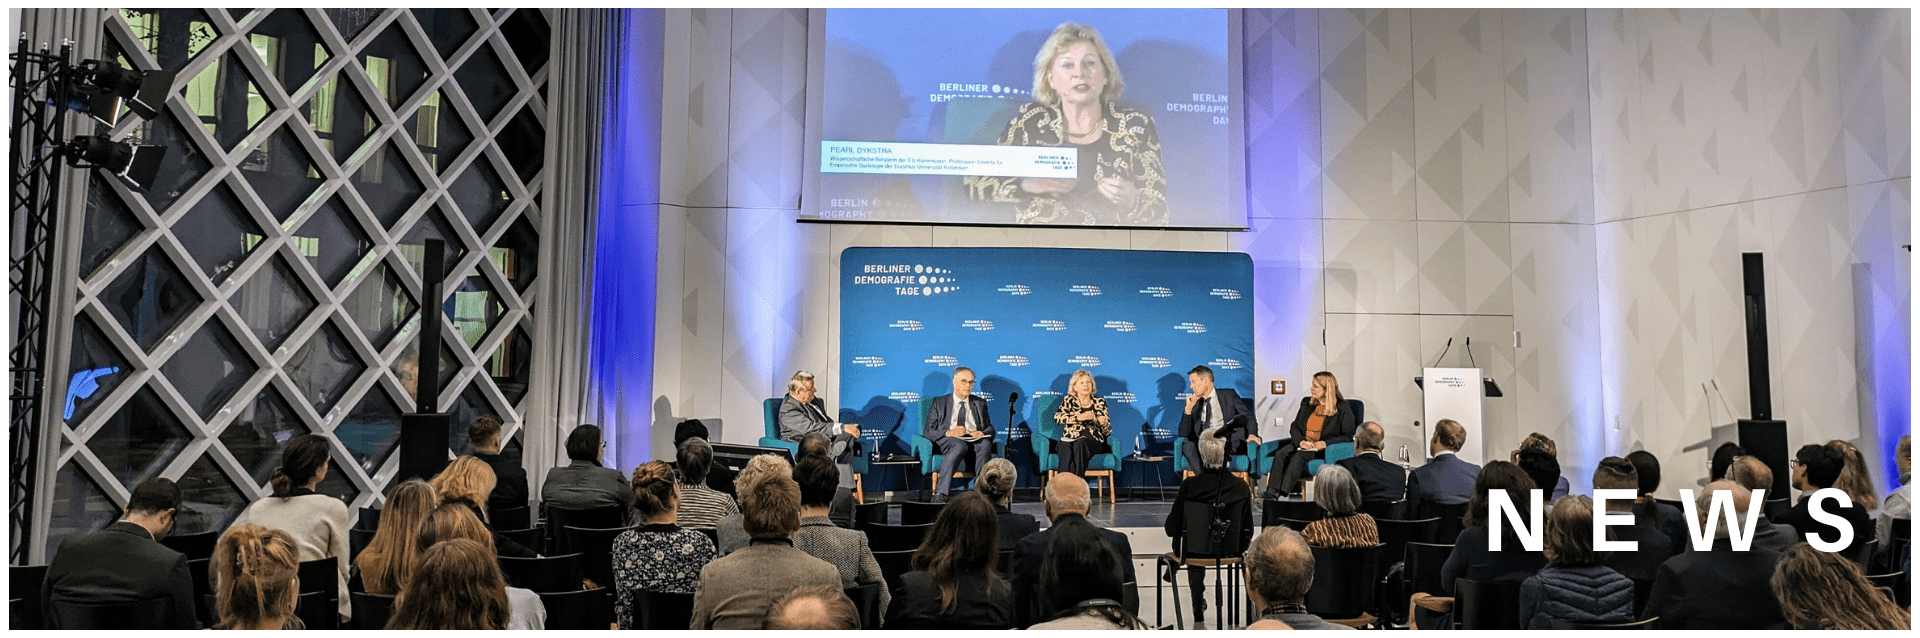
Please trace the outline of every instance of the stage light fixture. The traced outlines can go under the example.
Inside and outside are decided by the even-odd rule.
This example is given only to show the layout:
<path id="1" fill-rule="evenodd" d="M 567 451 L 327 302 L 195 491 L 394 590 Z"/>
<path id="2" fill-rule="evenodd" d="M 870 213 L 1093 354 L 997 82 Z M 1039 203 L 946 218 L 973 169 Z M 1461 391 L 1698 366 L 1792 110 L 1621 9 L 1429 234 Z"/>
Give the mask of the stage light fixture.
<path id="1" fill-rule="evenodd" d="M 113 126 L 123 104 L 143 120 L 157 117 L 171 88 L 175 73 L 168 71 L 142 71 L 124 68 L 111 61 L 87 60 L 74 69 L 69 108 L 83 111 L 107 126 Z"/>
<path id="2" fill-rule="evenodd" d="M 131 145 L 124 142 L 115 142 L 100 136 L 79 136 L 72 139 L 65 148 L 69 165 L 76 167 L 90 166 L 102 169 L 116 176 L 131 188 L 143 192 L 147 191 L 155 184 L 166 153 L 166 147 L 155 145 Z"/>

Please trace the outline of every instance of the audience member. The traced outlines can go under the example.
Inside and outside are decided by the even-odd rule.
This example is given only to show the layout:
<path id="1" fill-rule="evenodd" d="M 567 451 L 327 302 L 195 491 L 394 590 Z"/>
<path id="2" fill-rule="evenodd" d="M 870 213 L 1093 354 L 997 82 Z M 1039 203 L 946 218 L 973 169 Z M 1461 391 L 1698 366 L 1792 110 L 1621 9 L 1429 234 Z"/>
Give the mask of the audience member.
<path id="1" fill-rule="evenodd" d="M 1709 468 L 1709 481 L 1717 481 L 1724 478 L 1734 459 L 1746 454 L 1738 443 L 1726 442 L 1717 447 L 1711 456 Z"/>
<path id="2" fill-rule="evenodd" d="M 1748 489 L 1757 497 L 1771 489 L 1774 481 L 1771 469 L 1756 457 L 1743 456 L 1734 460 L 1727 472 L 1726 479 Z M 1798 533 L 1790 524 L 1772 521 L 1763 515 L 1756 520 L 1754 525 L 1752 546 L 1765 548 L 1777 552 L 1783 552 L 1792 545 L 1802 541 Z"/>
<path id="3" fill-rule="evenodd" d="M 828 509 L 828 517 L 837 526 L 848 529 L 853 529 L 853 517 L 856 504 L 851 487 L 836 487 Z M 795 461 L 802 457 L 812 455 L 826 457 L 832 459 L 831 453 L 832 447 L 831 440 L 825 435 L 817 433 L 810 433 L 803 436 L 797 446 Z M 850 468 L 840 468 L 836 467 L 850 473 Z"/>
<path id="4" fill-rule="evenodd" d="M 611 550 L 615 590 L 615 621 L 622 629 L 638 629 L 634 612 L 634 595 L 640 591 L 683 594 L 693 594 L 701 569 L 716 557 L 714 543 L 704 533 L 680 528 L 675 524 L 678 501 L 677 479 L 674 472 L 664 461 L 652 461 L 637 468 L 632 475 L 635 509 L 641 525 L 614 538 Z"/>
<path id="5" fill-rule="evenodd" d="M 1289 628 L 1300 630 L 1349 630 L 1354 628 L 1329 622 L 1309 612 L 1303 603 L 1315 577 L 1315 559 L 1307 542 L 1298 532 L 1283 526 L 1269 526 L 1255 537 L 1244 557 L 1246 583 L 1249 597 L 1259 610 L 1260 621 L 1248 628 Z M 1262 625 L 1270 621 L 1283 623 L 1281 627 Z"/>
<path id="6" fill-rule="evenodd" d="M 469 430 L 469 440 L 474 456 L 489 466 L 495 478 L 495 486 L 484 502 L 488 511 L 528 507 L 530 493 L 525 469 L 515 460 L 509 460 L 501 454 L 503 444 L 501 419 L 492 415 L 483 415 L 473 420 Z"/>
<path id="7" fill-rule="evenodd" d="M 996 513 L 986 497 L 971 490 L 955 497 L 942 509 L 912 559 L 912 571 L 901 576 L 896 600 L 883 625 L 888 630 L 943 629 L 1008 629 L 1015 626 L 1014 593 L 996 571 L 998 534 Z M 1056 481 L 1074 475 L 1064 474 Z"/>
<path id="8" fill-rule="evenodd" d="M 298 597 L 298 551 L 292 539 L 286 532 L 249 524 L 231 526 L 220 538 L 209 563 L 210 581 L 217 583 L 215 595 L 215 612 L 219 622 L 212 628 L 227 630 L 305 630 L 304 624 L 295 614 Z"/>
<path id="9" fill-rule="evenodd" d="M 1635 466 L 1638 479 L 1640 497 L 1634 508 L 1635 517 L 1643 524 L 1650 524 L 1667 535 L 1677 554 L 1690 546 L 1686 524 L 1679 507 L 1655 500 L 1654 493 L 1660 486 L 1662 477 L 1660 463 L 1654 455 L 1644 450 L 1639 450 L 1628 454 L 1625 458 Z"/>
<path id="10" fill-rule="evenodd" d="M 1519 447 L 1512 452 L 1511 461 L 1524 469 L 1526 465 L 1521 463 L 1521 453 L 1527 450 L 1538 450 L 1543 452 L 1554 460 L 1553 466 L 1556 474 L 1553 478 L 1553 487 L 1550 489 L 1544 486 L 1546 502 L 1551 502 L 1568 493 L 1570 485 L 1566 478 L 1557 474 L 1559 470 L 1557 455 L 1557 445 L 1552 439 L 1541 433 L 1535 432 L 1525 437 Z"/>
<path id="11" fill-rule="evenodd" d="M 1895 456 L 1899 486 L 1891 491 L 1883 502 L 1877 522 L 1877 534 L 1882 552 L 1890 551 L 1892 538 L 1891 528 L 1893 519 L 1910 520 L 1910 435 L 1902 435 L 1898 443 Z M 1890 567 L 1896 570 L 1906 572 L 1911 558 L 1903 555 L 1891 561 Z"/>
<path id="12" fill-rule="evenodd" d="M 252 523 L 266 528 L 287 532 L 299 549 L 301 562 L 330 558 L 337 560 L 338 591 L 347 592 L 349 571 L 348 514 L 346 505 L 333 496 L 314 492 L 330 468 L 329 442 L 326 437 L 309 434 L 292 437 L 282 449 L 281 462 L 270 478 L 271 496 L 256 501 L 240 513 L 230 526 Z M 351 617 L 351 598 L 342 594 L 338 604 L 338 612 L 343 621 Z"/>
<path id="13" fill-rule="evenodd" d="M 570 462 L 566 465 L 550 469 L 543 484 L 541 498 L 544 505 L 568 510 L 582 510 L 631 506 L 632 491 L 619 471 L 601 466 L 605 445 L 600 427 L 584 423 L 576 427 L 568 436 L 565 447 Z M 691 478 L 691 482 L 698 482 L 705 477 L 703 468 L 698 468 L 702 473 Z"/>
<path id="14" fill-rule="evenodd" d="M 994 504 L 999 524 L 999 550 L 1012 551 L 1021 539 L 1040 530 L 1038 521 L 1033 515 L 1012 512 L 1010 508 L 1018 475 L 1016 467 L 1005 458 L 996 458 L 989 461 L 981 472 L 976 488 Z"/>
<path id="15" fill-rule="evenodd" d="M 1035 592 L 1052 527 L 1022 538 L 1015 546 L 1012 558 L 1013 581 L 1016 604 L 1017 620 L 1022 627 L 1036 622 L 1039 611 Z M 1077 475 L 1061 474 L 1048 481 L 1043 494 L 1042 503 L 1044 511 L 1054 527 L 1067 520 L 1085 519 L 1091 505 L 1091 495 L 1085 480 Z M 1132 549 L 1127 534 L 1103 528 L 1102 533 L 1113 547 L 1121 561 L 1126 582 L 1137 582 L 1132 557 Z"/>
<path id="16" fill-rule="evenodd" d="M 412 577 L 397 598 L 386 628 L 390 630 L 487 630 L 522 629 L 509 625 L 510 609 L 506 584 L 493 552 L 478 541 L 468 538 L 454 538 L 435 543 L 424 551 Z"/>
<path id="17" fill-rule="evenodd" d="M 743 492 L 748 491 L 759 481 L 774 475 L 791 476 L 791 468 L 785 459 L 769 453 L 752 457 L 736 478 L 736 488 Z M 749 545 L 752 539 L 746 532 L 743 523 L 743 512 L 737 510 L 715 522 L 717 542 L 716 556 L 725 556 Z"/>
<path id="18" fill-rule="evenodd" d="M 1543 553 L 1526 550 L 1511 520 L 1502 520 L 1500 549 L 1493 549 L 1490 523 L 1493 513 L 1490 493 L 1503 491 L 1511 501 L 1520 520 L 1531 520 L 1532 503 L 1531 490 L 1537 489 L 1536 482 L 1516 465 L 1506 461 L 1493 461 L 1484 466 L 1476 479 L 1475 494 L 1465 519 L 1466 527 L 1457 538 L 1453 550 L 1440 570 L 1440 587 L 1446 594 L 1452 594 L 1458 579 L 1465 578 L 1485 583 L 1503 582 L 1519 584 L 1539 571 L 1546 561 Z M 1415 600 L 1417 626 L 1428 629 L 1451 627 L 1452 617 L 1450 599 L 1433 599 L 1425 603 Z M 1429 594 L 1415 594 L 1418 599 Z"/>
<path id="19" fill-rule="evenodd" d="M 1825 445 L 1840 454 L 1844 462 L 1843 470 L 1832 486 L 1848 494 L 1853 503 L 1870 514 L 1879 507 L 1880 498 L 1863 455 L 1859 449 L 1850 442 L 1835 439 L 1828 441 Z"/>
<path id="20" fill-rule="evenodd" d="M 1407 482 L 1408 511 L 1413 518 L 1427 518 L 1436 514 L 1433 506 L 1466 504 L 1471 500 L 1475 480 L 1481 467 L 1458 458 L 1457 453 L 1466 443 L 1466 431 L 1457 421 L 1443 419 L 1436 423 L 1430 446 L 1430 459 L 1423 465 L 1412 470 Z"/>
<path id="21" fill-rule="evenodd" d="M 1361 502 L 1369 505 L 1390 503 L 1404 500 L 1407 488 L 1407 471 L 1399 464 L 1382 459 L 1380 454 L 1385 442 L 1384 430 L 1379 423 L 1368 421 L 1355 433 L 1354 442 L 1357 454 L 1352 457 L 1338 461 L 1338 465 L 1346 469 L 1359 487 L 1361 494 Z"/>
<path id="22" fill-rule="evenodd" d="M 1796 452 L 1792 481 L 1794 488 L 1803 492 L 1788 515 L 1788 523 L 1803 535 L 1801 539 L 1811 541 L 1817 533 L 1822 540 L 1832 542 L 1839 538 L 1842 531 L 1836 527 L 1813 517 L 1810 512 L 1810 500 L 1817 490 L 1833 487 L 1844 470 L 1845 462 L 1843 454 L 1831 446 L 1819 444 L 1807 444 Z M 1845 550 L 1850 554 L 1869 540 L 1873 522 L 1860 502 L 1856 501 L 1843 508 L 1838 500 L 1830 500 L 1822 505 L 1828 513 L 1837 515 L 1850 525 L 1854 535 L 1852 542 Z"/>
<path id="23" fill-rule="evenodd" d="M 417 545 L 418 532 L 427 515 L 440 504 L 438 492 L 425 481 L 416 478 L 407 480 L 389 489 L 375 535 L 354 561 L 362 588 L 366 593 L 388 596 L 396 595 L 404 588 L 421 549 Z"/>
<path id="24" fill-rule="evenodd" d="M 1658 618 L 1656 629 L 1765 629 L 1783 622 L 1782 609 L 1767 587 L 1780 553 L 1753 546 L 1747 551 L 1735 551 L 1729 538 L 1730 528 L 1744 524 L 1752 496 L 1747 489 L 1731 482 L 1720 481 L 1708 484 L 1698 496 L 1694 523 L 1703 528 L 1713 492 L 1723 490 L 1732 492 L 1732 516 L 1722 515 L 1713 530 L 1715 540 L 1710 551 L 1691 551 L 1676 555 L 1660 567 L 1641 618 Z"/>
<path id="25" fill-rule="evenodd" d="M 1128 630 L 1149 628 L 1125 609 L 1123 603 L 1126 585 L 1118 559 L 1098 528 L 1082 519 L 1066 521 L 1058 525 L 1051 536 L 1042 568 L 1038 590 L 1043 616 L 1051 619 L 1028 628 L 1039 630 Z"/>
<path id="26" fill-rule="evenodd" d="M 1561 469 L 1557 459 L 1550 454 L 1537 448 L 1521 449 L 1517 454 L 1515 464 L 1534 481 L 1534 485 L 1541 490 L 1544 503 L 1551 503 L 1559 497 L 1554 495 L 1555 487 L 1562 478 L 1560 474 Z"/>
<path id="27" fill-rule="evenodd" d="M 710 462 L 704 482 L 708 487 L 737 499 L 735 472 L 723 463 Z M 687 419 L 676 425 L 673 441 L 674 449 L 678 449 L 680 445 L 690 438 L 699 438 L 710 442 L 712 438 L 708 429 L 703 422 L 697 419 Z M 678 471 L 677 459 L 667 461 L 670 468 Z"/>
<path id="28" fill-rule="evenodd" d="M 456 459 L 432 479 L 431 483 L 438 492 L 442 504 L 458 504 L 467 507 L 486 528 L 499 555 L 520 558 L 531 558 L 537 556 L 535 552 L 509 537 L 499 533 L 491 523 L 484 505 L 486 496 L 493 491 L 494 479 L 489 465 L 472 456 L 463 456 Z"/>
<path id="29" fill-rule="evenodd" d="M 752 540 L 749 546 L 709 562 L 702 570 L 696 589 L 690 627 L 694 629 L 738 630 L 762 628 L 771 604 L 794 588 L 812 585 L 839 588 L 841 581 L 837 568 L 795 547 L 793 537 L 800 527 L 800 487 L 787 475 L 772 472 L 738 487 L 742 501 L 743 527 Z M 681 455 L 682 469 L 704 467 L 704 460 Z M 686 445 L 706 445 L 699 439 L 690 439 Z M 682 499 L 689 491 L 689 485 L 681 483 Z"/>
<path id="30" fill-rule="evenodd" d="M 1661 565 L 1677 551 L 1670 540 L 1660 529 L 1643 520 L 1629 526 L 1612 526 L 1608 528 L 1614 540 L 1636 542 L 1636 551 L 1616 551 L 1606 558 L 1606 566 L 1635 581 L 1651 583 Z M 1624 490 L 1637 493 L 1638 481 L 1636 469 L 1632 463 L 1621 457 L 1612 456 L 1602 459 L 1594 471 L 1592 483 L 1595 490 Z M 1616 499 L 1607 501 L 1606 511 L 1631 514 L 1635 501 Z"/>
<path id="31" fill-rule="evenodd" d="M 818 585 L 812 585 L 795 589 L 779 599 L 768 609 L 764 629 L 771 630 L 861 630 L 859 613 L 853 602 L 841 590 Z"/>
<path id="32" fill-rule="evenodd" d="M 689 529 L 716 529 L 719 521 L 729 515 L 741 512 L 734 499 L 705 485 L 705 469 L 712 464 L 712 447 L 705 439 L 691 438 L 681 444 L 677 452 L 680 481 L 679 485 L 680 497 L 677 524 Z M 736 484 L 736 488 L 743 493 L 747 491 Z"/>
<path id="33" fill-rule="evenodd" d="M 801 502 L 801 528 L 793 535 L 794 546 L 835 566 L 840 576 L 840 587 L 847 589 L 873 583 L 885 583 L 884 576 L 870 549 L 866 535 L 859 531 L 837 527 L 828 518 L 829 503 L 837 491 L 839 472 L 831 458 L 818 455 L 808 455 L 800 459 L 793 468 L 792 477 L 799 486 Z M 883 618 L 891 597 L 890 592 L 882 586 L 879 596 L 879 610 Z"/>
<path id="34" fill-rule="evenodd" d="M 1773 597 L 1790 625 L 1795 629 L 1842 630 L 1911 630 L 1910 612 L 1895 603 L 1890 593 L 1874 586 L 1855 563 L 1835 554 L 1817 550 L 1804 542 L 1791 547 L 1781 556 L 1769 581 Z"/>
<path id="35" fill-rule="evenodd" d="M 1173 540 L 1174 553 L 1191 558 L 1219 558 L 1230 557 L 1243 551 L 1251 539 L 1253 525 L 1250 487 L 1241 479 L 1228 471 L 1226 464 L 1226 440 L 1213 429 L 1203 433 L 1198 446 L 1203 471 L 1184 479 L 1164 522 L 1164 530 Z M 1187 535 L 1189 510 L 1202 510 L 1209 521 L 1235 521 L 1239 531 L 1236 537 L 1216 539 L 1214 543 L 1227 543 L 1224 547 L 1205 548 L 1185 546 L 1184 540 Z M 1207 568 L 1197 565 L 1186 566 L 1196 623 L 1203 622 L 1207 604 L 1204 596 Z"/>
<path id="36" fill-rule="evenodd" d="M 186 556 L 157 542 L 170 532 L 183 498 L 180 489 L 169 479 L 153 479 L 138 485 L 129 498 L 123 517 L 100 531 L 72 535 L 62 541 L 46 571 L 41 600 L 31 602 L 48 610 L 51 602 L 92 605 L 130 603 L 160 598 L 171 598 L 170 623 L 148 629 L 192 629 L 196 627 L 195 594 Z"/>
<path id="37" fill-rule="evenodd" d="M 1520 618 L 1528 630 L 1552 629 L 1555 621 L 1595 624 L 1611 624 L 1633 622 L 1634 585 L 1631 579 L 1604 565 L 1609 553 L 1594 550 L 1593 502 L 1585 496 L 1569 496 L 1555 502 L 1545 521 L 1543 552 L 1549 563 L 1523 582 L 1520 592 Z M 1609 532 L 1607 540 L 1620 540 Z"/>
<path id="38" fill-rule="evenodd" d="M 1315 501 L 1326 512 L 1324 517 L 1308 524 L 1301 532 L 1310 545 L 1329 548 L 1365 548 L 1379 545 L 1377 526 L 1372 516 L 1359 512 L 1362 492 L 1351 475 L 1343 466 L 1329 464 L 1321 467 L 1315 478 Z"/>
<path id="39" fill-rule="evenodd" d="M 456 539 L 472 540 L 489 553 L 489 562 L 496 562 L 497 551 L 493 544 L 494 537 L 471 509 L 461 504 L 444 502 L 431 512 L 421 524 L 415 544 L 424 552 L 438 543 Z M 503 595 L 510 610 L 506 629 L 525 630 L 536 630 L 544 627 L 546 615 L 544 604 L 535 592 L 526 589 L 506 586 L 502 579 Z M 408 583 L 418 580 L 420 567 L 417 563 Z"/>

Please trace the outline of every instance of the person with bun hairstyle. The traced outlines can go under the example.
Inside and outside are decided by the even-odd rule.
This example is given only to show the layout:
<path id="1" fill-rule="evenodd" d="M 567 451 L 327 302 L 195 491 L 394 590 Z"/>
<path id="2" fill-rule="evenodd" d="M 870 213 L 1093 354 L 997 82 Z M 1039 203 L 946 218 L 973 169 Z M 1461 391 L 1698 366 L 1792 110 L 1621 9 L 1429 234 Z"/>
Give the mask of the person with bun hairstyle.
<path id="1" fill-rule="evenodd" d="M 679 494 L 676 471 L 664 461 L 653 461 L 642 465 L 633 472 L 631 482 L 635 509 L 642 525 L 616 537 L 611 549 L 615 590 L 615 620 L 622 629 L 635 629 L 635 593 L 642 591 L 665 593 L 693 593 L 702 568 L 716 557 L 714 543 L 703 533 L 676 525 Z"/>
<path id="2" fill-rule="evenodd" d="M 535 629 L 539 627 L 512 627 L 509 623 L 510 613 L 505 581 L 492 550 L 474 539 L 458 538 L 435 543 L 423 553 L 412 577 L 397 598 L 386 630 L 478 630 Z"/>
<path id="3" fill-rule="evenodd" d="M 346 505 L 337 498 L 315 491 L 330 469 L 330 442 L 325 436 L 309 434 L 294 437 L 283 447 L 280 466 L 276 467 L 270 479 L 273 495 L 250 504 L 233 522 L 229 530 L 248 524 L 286 532 L 299 550 L 299 561 L 303 562 L 326 558 L 336 558 L 339 590 L 338 612 L 343 622 L 351 618 L 351 598 L 347 596 L 349 571 L 348 512 Z"/>
<path id="4" fill-rule="evenodd" d="M 988 462 L 980 475 L 977 489 L 993 503 L 999 523 L 999 551 L 1011 551 L 1024 538 L 1041 530 L 1037 520 L 1033 515 L 1013 512 L 1010 507 L 1019 472 L 1012 462 L 1001 457 Z"/>
<path id="5" fill-rule="evenodd" d="M 459 503 L 444 502 L 427 515 L 418 532 L 415 545 L 423 550 L 417 558 L 408 585 L 419 579 L 426 550 L 450 540 L 463 539 L 475 542 L 489 554 L 489 562 L 497 563 L 493 536 L 469 508 Z M 545 628 L 546 612 L 543 603 L 537 594 L 530 590 L 508 586 L 501 580 L 502 595 L 506 600 L 509 613 L 505 629 L 518 630 L 537 630 Z"/>
<path id="6" fill-rule="evenodd" d="M 231 526 L 217 543 L 209 564 L 216 586 L 215 609 L 219 622 L 212 628 L 227 630 L 302 630 L 306 627 L 295 615 L 298 593 L 298 551 L 292 538 L 285 531 L 271 530 L 252 523 Z"/>
<path id="7" fill-rule="evenodd" d="M 433 486 L 415 477 L 391 488 L 374 537 L 354 561 L 362 586 L 366 593 L 391 596 L 403 589 L 418 555 L 417 536 L 422 522 L 441 502 Z"/>

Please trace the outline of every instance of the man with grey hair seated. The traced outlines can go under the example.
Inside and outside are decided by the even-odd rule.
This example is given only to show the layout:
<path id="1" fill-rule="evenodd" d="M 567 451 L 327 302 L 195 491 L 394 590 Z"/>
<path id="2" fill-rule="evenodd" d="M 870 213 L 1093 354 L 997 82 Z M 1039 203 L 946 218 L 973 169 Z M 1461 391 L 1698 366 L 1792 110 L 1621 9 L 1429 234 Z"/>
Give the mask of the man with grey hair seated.
<path id="1" fill-rule="evenodd" d="M 1267 527 L 1253 542 L 1244 555 L 1245 575 L 1249 597 L 1260 610 L 1259 621 L 1248 628 L 1258 628 L 1267 621 L 1278 621 L 1295 630 L 1349 630 L 1354 628 L 1329 622 L 1307 611 L 1304 605 L 1304 598 L 1311 587 L 1315 576 L 1315 560 L 1308 543 L 1298 532 L 1283 526 Z"/>
<path id="2" fill-rule="evenodd" d="M 1095 525 L 1113 548 L 1123 569 L 1124 582 L 1136 587 L 1137 581 L 1131 545 L 1126 534 L 1099 526 L 1086 517 L 1092 503 L 1091 493 L 1084 478 L 1068 473 L 1060 473 L 1047 483 L 1043 496 L 1043 506 L 1054 528 L 1066 520 L 1077 518 Z M 1025 627 L 1044 619 L 1039 617 L 1037 585 L 1053 527 L 1049 527 L 1020 540 L 1013 549 L 1011 578 L 1014 587 L 1017 626 Z M 1127 610 L 1137 613 L 1137 603 Z"/>
<path id="3" fill-rule="evenodd" d="M 843 591 L 817 585 L 812 585 L 795 589 L 775 602 L 767 613 L 764 628 L 770 630 L 855 630 L 862 629 L 856 607 Z"/>
<path id="4" fill-rule="evenodd" d="M 743 493 L 760 482 L 775 475 L 786 476 L 791 473 L 791 467 L 784 458 L 771 454 L 763 454 L 751 458 L 736 478 L 736 488 Z M 719 520 L 716 526 L 717 538 L 716 557 L 725 556 L 750 544 L 751 539 L 743 528 L 743 513 L 736 512 Z"/>
<path id="5" fill-rule="evenodd" d="M 1198 447 L 1203 470 L 1183 481 L 1164 523 L 1165 532 L 1174 540 L 1175 553 L 1180 555 L 1183 538 L 1186 534 L 1188 504 L 1218 505 L 1209 512 L 1214 519 L 1238 520 L 1240 533 L 1238 537 L 1223 539 L 1228 545 L 1207 553 L 1188 547 L 1183 555 L 1188 558 L 1217 558 L 1230 557 L 1246 546 L 1252 534 L 1251 487 L 1226 469 L 1226 441 L 1211 429 L 1203 433 Z M 1187 570 L 1196 627 L 1204 622 L 1206 608 L 1205 593 L 1206 568 L 1190 564 Z"/>
<path id="6" fill-rule="evenodd" d="M 851 462 L 858 449 L 860 430 L 857 425 L 836 423 L 826 412 L 824 400 L 817 396 L 814 374 L 802 369 L 794 373 L 788 382 L 788 392 L 782 399 L 778 412 L 779 437 L 785 441 L 797 443 L 807 434 L 816 433 L 829 437 L 828 453 L 840 473 L 839 488 L 851 493 L 855 483 Z"/>
<path id="7" fill-rule="evenodd" d="M 1337 461 L 1337 465 L 1347 470 L 1360 488 L 1362 504 L 1370 505 L 1390 503 L 1405 499 L 1407 488 L 1407 472 L 1401 465 L 1381 458 L 1380 454 L 1384 446 L 1385 436 L 1383 427 L 1378 423 L 1369 421 L 1362 425 L 1355 434 L 1354 440 L 1356 456 Z"/>
<path id="8" fill-rule="evenodd" d="M 1658 569 L 1641 618 L 1657 618 L 1656 629 L 1766 629 L 1785 622 L 1778 600 L 1772 593 L 1770 583 L 1780 553 L 1755 546 L 1745 551 L 1735 551 L 1728 534 L 1736 526 L 1744 526 L 1752 495 L 1747 489 L 1733 482 L 1723 480 L 1709 483 L 1698 497 L 1695 518 L 1698 527 L 1705 527 L 1705 517 L 1715 491 L 1731 492 L 1734 516 L 1722 516 L 1713 529 L 1714 541 L 1710 551 L 1687 551 L 1669 559 Z"/>

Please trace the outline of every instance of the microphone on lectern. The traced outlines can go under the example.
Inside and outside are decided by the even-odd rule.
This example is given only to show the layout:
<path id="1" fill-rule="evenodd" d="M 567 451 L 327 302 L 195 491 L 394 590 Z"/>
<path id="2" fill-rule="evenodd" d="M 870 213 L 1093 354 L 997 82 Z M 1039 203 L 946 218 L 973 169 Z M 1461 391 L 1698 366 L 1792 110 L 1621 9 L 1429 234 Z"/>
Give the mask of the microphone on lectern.
<path id="1" fill-rule="evenodd" d="M 1439 357 L 1437 357 L 1434 366 L 1437 367 L 1443 359 L 1445 354 L 1450 350 L 1451 343 L 1453 339 L 1449 337 L 1446 347 L 1443 351 Z"/>

